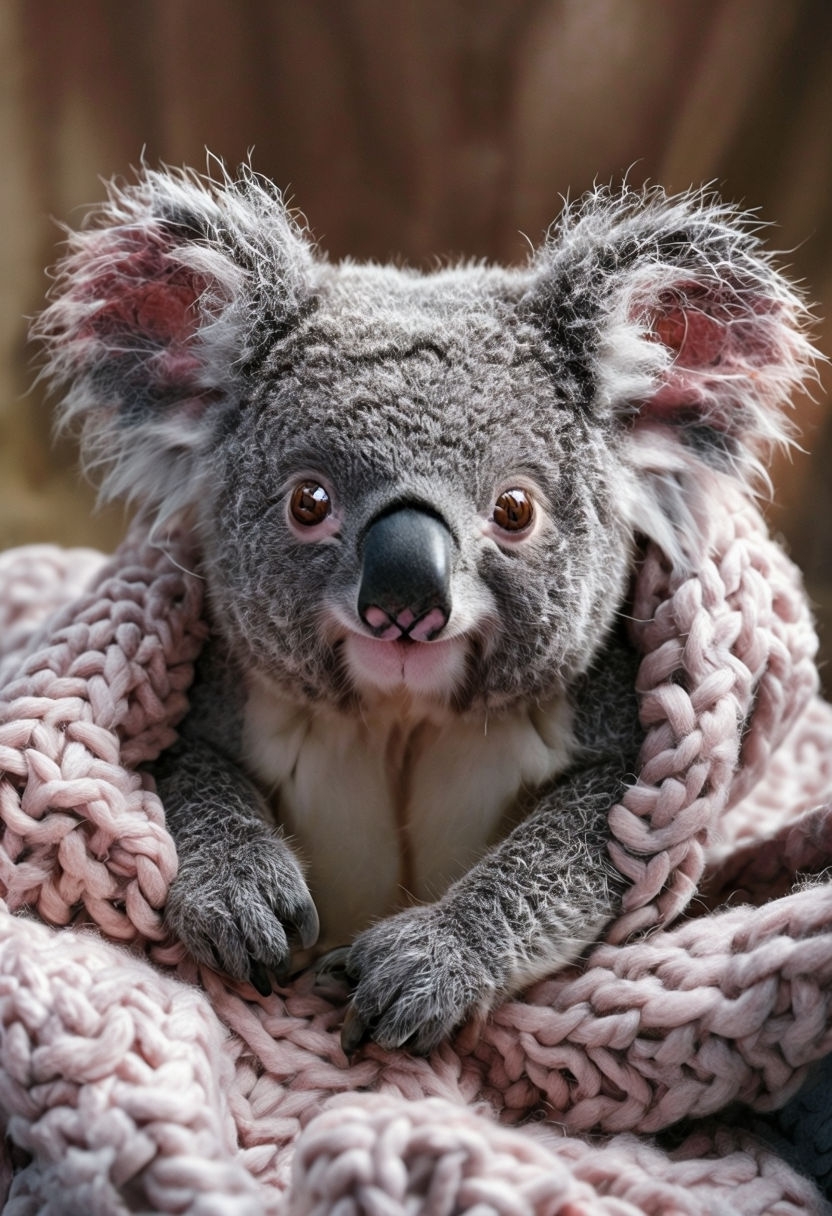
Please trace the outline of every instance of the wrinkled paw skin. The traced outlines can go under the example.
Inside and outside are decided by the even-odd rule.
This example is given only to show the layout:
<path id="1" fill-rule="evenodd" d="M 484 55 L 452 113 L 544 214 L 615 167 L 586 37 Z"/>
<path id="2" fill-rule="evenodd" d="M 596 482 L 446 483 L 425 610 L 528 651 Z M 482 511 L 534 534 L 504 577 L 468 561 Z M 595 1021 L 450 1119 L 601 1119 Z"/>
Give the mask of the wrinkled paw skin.
<path id="1" fill-rule="evenodd" d="M 497 989 L 495 980 L 468 941 L 464 932 L 440 904 L 408 910 L 373 926 L 358 937 L 349 952 L 346 969 L 356 988 L 341 1033 L 341 1046 L 348 1057 L 370 1038 L 386 1049 L 405 1047 L 416 1054 L 427 1054 L 471 1014 L 491 1006 Z"/>
<path id="2" fill-rule="evenodd" d="M 281 982 L 287 977 L 291 950 L 297 947 L 305 949 L 315 944 L 319 931 L 318 915 L 298 865 L 284 841 L 264 832 L 233 843 L 222 841 L 205 845 L 187 855 L 171 888 L 165 911 L 166 924 L 197 961 L 225 972 L 233 979 L 250 982 L 262 996 L 271 993 L 271 975 Z"/>

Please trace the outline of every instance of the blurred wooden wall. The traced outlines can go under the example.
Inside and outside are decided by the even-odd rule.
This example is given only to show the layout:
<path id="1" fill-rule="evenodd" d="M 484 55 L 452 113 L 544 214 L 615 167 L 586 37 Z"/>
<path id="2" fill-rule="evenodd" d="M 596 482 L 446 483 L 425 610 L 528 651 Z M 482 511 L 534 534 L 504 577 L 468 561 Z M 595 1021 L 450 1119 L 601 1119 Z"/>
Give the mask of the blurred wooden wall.
<path id="1" fill-rule="evenodd" d="M 127 173 L 143 154 L 149 163 L 205 165 L 206 147 L 234 166 L 253 148 L 253 166 L 287 188 L 330 254 L 424 262 L 436 253 L 519 260 L 559 211 L 561 194 L 577 194 L 597 180 L 656 180 L 672 190 L 715 179 L 725 196 L 757 208 L 777 225 L 769 236 L 818 304 L 820 344 L 832 348 L 832 191 L 832 5 L 824 0 L 76 0 L 0 0 L 0 149 L 3 171 L 0 193 L 0 336 L 0 547 L 41 539 L 111 546 L 124 526 L 118 509 L 91 518 L 91 492 L 77 479 L 71 445 L 50 446 L 49 406 L 33 383 L 23 317 L 38 309 L 46 285 L 42 268 L 54 259 L 59 221 L 78 222 L 82 206 L 102 197 L 101 177 Z M 832 430 L 820 401 L 796 403 L 808 450 L 776 465 L 773 521 L 803 565 L 823 619 L 832 614 Z"/>

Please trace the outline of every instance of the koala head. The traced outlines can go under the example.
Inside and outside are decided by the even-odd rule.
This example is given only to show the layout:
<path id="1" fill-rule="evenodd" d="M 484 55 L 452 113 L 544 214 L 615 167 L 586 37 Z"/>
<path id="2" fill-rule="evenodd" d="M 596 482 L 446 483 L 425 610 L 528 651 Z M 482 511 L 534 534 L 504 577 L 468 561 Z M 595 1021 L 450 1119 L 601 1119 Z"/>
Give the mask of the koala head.
<path id="1" fill-rule="evenodd" d="M 70 241 L 49 305 L 35 329 L 47 347 L 47 371 L 65 391 L 63 417 L 80 426 L 86 463 L 103 468 L 102 493 L 129 497 L 163 526 L 185 525 L 198 533 L 214 626 L 246 662 L 300 698 L 336 702 L 399 693 L 457 708 L 502 706 L 558 694 L 588 667 L 621 607 L 639 538 L 651 538 L 677 565 L 696 563 L 710 477 L 730 476 L 752 484 L 766 445 L 783 437 L 780 408 L 811 363 L 803 302 L 766 256 L 747 219 L 707 196 L 600 190 L 566 209 L 541 247 L 522 268 L 459 264 L 427 274 L 391 266 L 333 264 L 320 255 L 274 189 L 247 170 L 236 180 L 145 170 L 134 185 L 111 187 L 109 200 Z"/>

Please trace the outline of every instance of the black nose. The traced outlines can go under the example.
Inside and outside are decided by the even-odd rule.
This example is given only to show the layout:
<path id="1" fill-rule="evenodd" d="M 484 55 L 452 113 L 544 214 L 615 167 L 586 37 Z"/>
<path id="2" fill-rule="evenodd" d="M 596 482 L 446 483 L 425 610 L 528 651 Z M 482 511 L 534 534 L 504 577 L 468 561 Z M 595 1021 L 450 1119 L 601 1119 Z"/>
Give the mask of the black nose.
<path id="1" fill-rule="evenodd" d="M 452 538 L 446 526 L 436 517 L 413 507 L 403 507 L 382 516 L 372 523 L 364 538 L 363 565 L 358 601 L 359 616 L 378 638 L 387 640 L 407 637 L 417 641 L 426 641 L 435 638 L 447 624 L 451 611 L 450 582 L 452 555 Z"/>

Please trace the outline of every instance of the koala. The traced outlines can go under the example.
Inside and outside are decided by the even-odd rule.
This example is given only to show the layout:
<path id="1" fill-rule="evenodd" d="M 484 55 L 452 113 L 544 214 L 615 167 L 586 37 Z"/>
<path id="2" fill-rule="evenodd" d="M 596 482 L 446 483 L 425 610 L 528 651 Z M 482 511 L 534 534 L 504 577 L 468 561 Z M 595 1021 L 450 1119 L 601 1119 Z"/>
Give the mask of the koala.
<path id="1" fill-rule="evenodd" d="M 427 273 L 401 266 L 330 262 L 273 186 L 244 167 L 235 178 L 142 168 L 134 182 L 111 185 L 108 199 L 68 241 L 48 306 L 35 327 L 68 424 L 78 425 L 85 462 L 100 473 L 103 497 L 131 500 L 160 540 L 183 528 L 197 540 L 211 626 L 178 742 L 153 768 L 180 863 L 166 909 L 167 923 L 195 958 L 266 994 L 295 968 L 335 958 L 353 985 L 341 1040 L 348 1055 L 366 1040 L 426 1053 L 465 1020 L 580 956 L 618 913 L 627 882 L 608 859 L 608 814 L 635 773 L 642 736 L 635 690 L 638 657 L 625 632 L 630 579 L 647 540 L 680 569 L 695 569 L 713 477 L 758 482 L 767 446 L 785 436 L 781 407 L 810 364 L 804 302 L 764 250 L 751 220 L 702 191 L 671 198 L 659 189 L 599 189 L 566 208 L 525 265 L 449 264 Z"/>

